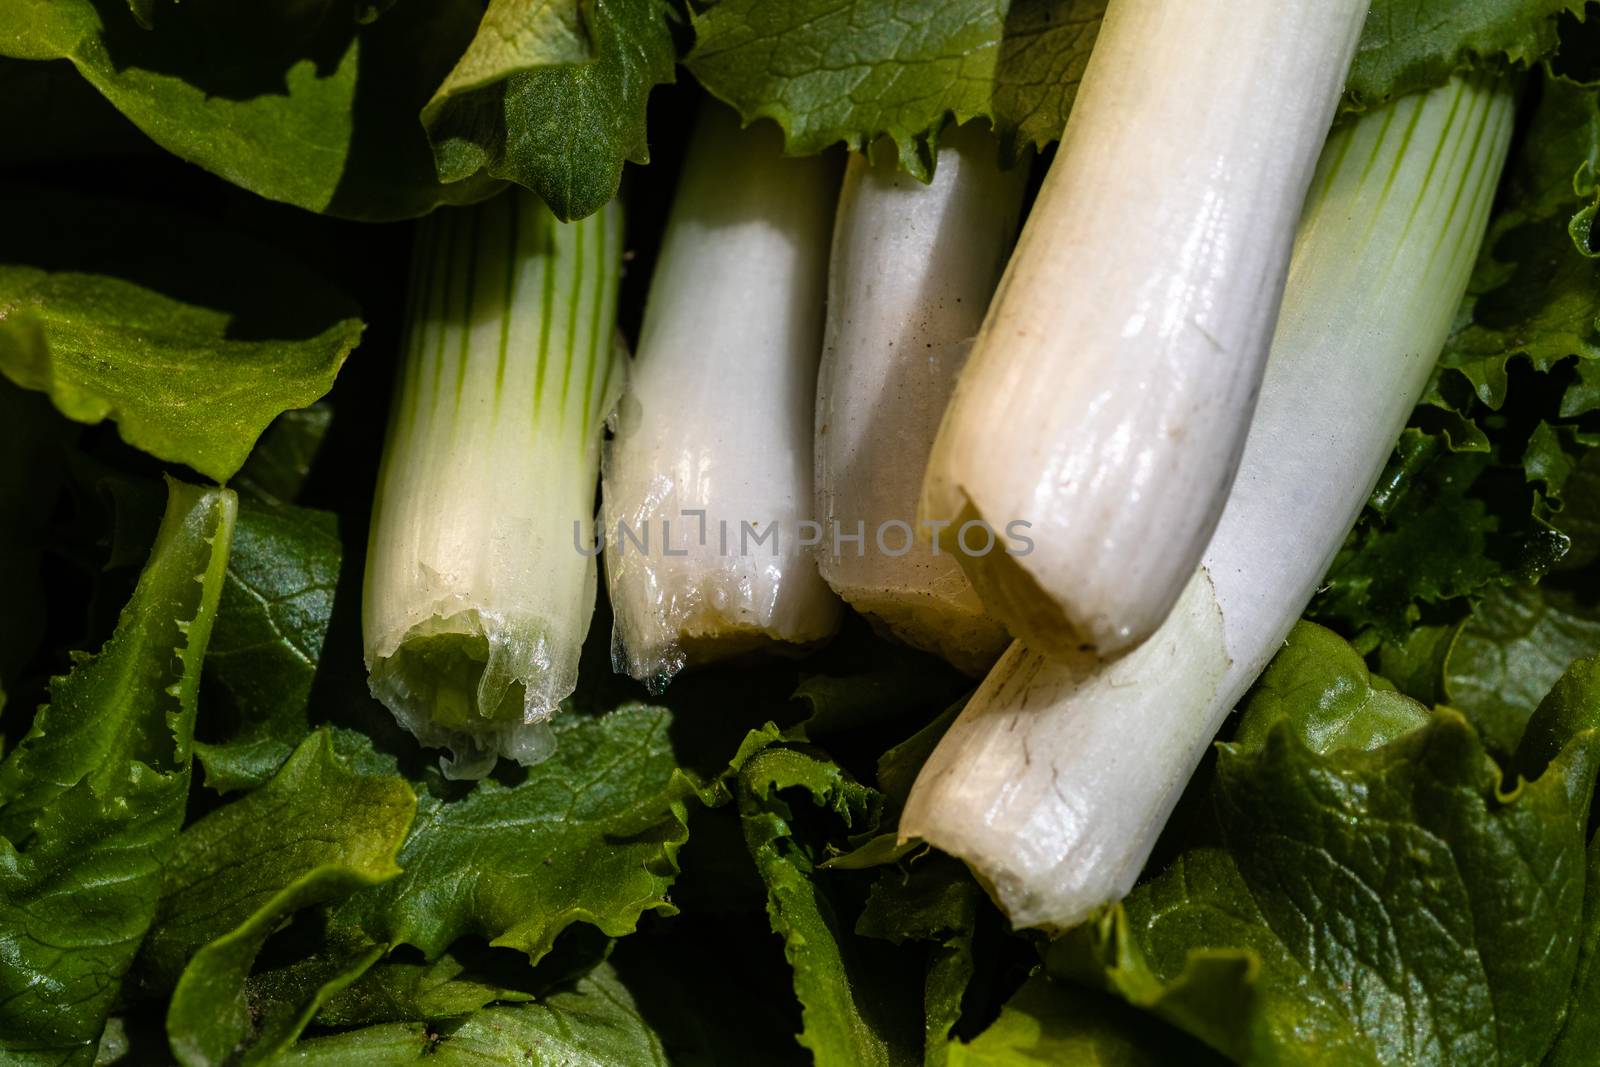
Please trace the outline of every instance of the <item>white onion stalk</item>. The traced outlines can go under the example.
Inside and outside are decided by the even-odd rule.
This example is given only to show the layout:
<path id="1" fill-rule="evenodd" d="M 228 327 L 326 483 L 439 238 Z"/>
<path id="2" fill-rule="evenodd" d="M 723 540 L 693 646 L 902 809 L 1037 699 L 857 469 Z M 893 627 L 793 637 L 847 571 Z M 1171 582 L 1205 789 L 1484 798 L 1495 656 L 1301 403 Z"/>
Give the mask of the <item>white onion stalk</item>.
<path id="1" fill-rule="evenodd" d="M 365 653 L 372 691 L 422 743 L 454 750 L 447 774 L 481 777 L 501 754 L 529 764 L 549 754 L 546 721 L 576 685 L 579 653 L 594 609 L 595 571 L 592 520 L 603 424 L 622 384 L 625 358 L 614 340 L 621 243 L 621 213 L 614 203 L 581 223 L 561 224 L 535 195 L 516 189 L 474 208 L 440 210 L 421 224 L 414 271 L 408 341 L 391 415 L 373 516 L 364 593 Z"/>
<path id="2" fill-rule="evenodd" d="M 1066 929 L 1129 891 L 1190 775 L 1224 719 L 1283 642 L 1363 506 L 1449 332 L 1483 236 L 1513 124 L 1513 95 L 1501 81 L 1458 79 L 1433 93 L 1406 98 L 1335 132 L 1329 142 L 1301 226 L 1269 366 L 1237 481 L 1203 562 L 1173 614 L 1149 641 L 1124 658 L 1086 673 L 1013 644 L 922 769 L 902 818 L 901 836 L 921 838 L 965 860 L 1016 925 Z"/>
<path id="3" fill-rule="evenodd" d="M 707 103 L 694 132 L 653 277 L 629 389 L 618 411 L 616 434 L 605 459 L 603 524 L 608 588 L 615 619 L 613 658 L 617 669 L 658 688 L 683 667 L 759 650 L 808 645 L 830 637 L 838 623 L 841 606 L 820 577 L 806 542 L 817 539 L 807 523 L 812 499 L 812 428 L 817 363 L 821 347 L 829 231 L 837 181 L 837 169 L 824 158 L 784 158 L 778 127 L 763 121 L 742 132 L 732 111 Z"/>
<path id="4" fill-rule="evenodd" d="M 1270 342 L 1298 216 L 1368 7 L 1367 0 L 1111 0 L 1055 160 L 1026 224 L 940 431 L 926 475 L 921 515 L 950 523 L 940 536 L 952 552 L 964 524 L 1030 522 L 1033 551 L 958 555 L 991 614 L 1037 651 L 1080 660 L 1118 655 L 1145 639 L 1169 613 L 1214 529 L 1241 453 Z"/>
<path id="5" fill-rule="evenodd" d="M 816 516 L 829 532 L 837 526 L 857 540 L 819 546 L 818 561 L 824 579 L 851 606 L 908 644 L 940 655 L 970 673 L 982 673 L 996 660 L 1010 638 L 987 614 L 952 554 L 913 534 L 924 465 L 948 401 L 992 295 L 1016 229 L 1027 168 L 998 169 L 998 143 L 976 123 L 945 131 L 932 181 L 927 186 L 902 173 L 891 156 L 875 164 L 855 153 L 847 165 L 833 236 L 826 336 L 817 388 L 816 439 Z"/>

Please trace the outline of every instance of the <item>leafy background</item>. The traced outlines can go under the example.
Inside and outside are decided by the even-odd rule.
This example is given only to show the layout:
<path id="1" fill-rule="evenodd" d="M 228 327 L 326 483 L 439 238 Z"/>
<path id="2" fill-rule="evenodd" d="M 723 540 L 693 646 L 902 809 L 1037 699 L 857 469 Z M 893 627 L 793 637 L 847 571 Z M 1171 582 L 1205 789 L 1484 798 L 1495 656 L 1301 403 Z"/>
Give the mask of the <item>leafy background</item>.
<path id="1" fill-rule="evenodd" d="M 1577 2 L 1378 0 L 1345 99 L 1359 110 L 1473 64 L 1530 67 L 1519 147 L 1460 325 L 1373 498 L 1303 623 L 1196 776 L 1142 883 L 1124 903 L 1055 943 L 1012 932 L 958 862 L 892 843 L 898 805 L 970 683 L 851 624 L 830 648 L 806 663 L 690 676 L 659 700 L 610 673 L 603 603 L 552 762 L 452 783 L 366 693 L 357 617 L 366 528 L 401 317 L 412 216 L 523 183 L 575 218 L 624 190 L 631 220 L 621 328 L 632 337 L 690 117 L 703 91 L 783 125 L 792 151 L 879 147 L 926 175 L 946 115 L 990 120 L 1010 155 L 1058 135 L 1103 7 L 1092 0 L 669 4 L 656 0 L 302 0 L 246 7 L 222 0 L 0 0 L 0 230 L 0 588 L 0 1058 L 21 1063 L 805 1063 L 833 1064 L 1588 1063 L 1600 1033 L 1600 840 L 1589 833 L 1600 721 L 1600 283 L 1589 230 L 1600 199 L 1600 44 Z"/>

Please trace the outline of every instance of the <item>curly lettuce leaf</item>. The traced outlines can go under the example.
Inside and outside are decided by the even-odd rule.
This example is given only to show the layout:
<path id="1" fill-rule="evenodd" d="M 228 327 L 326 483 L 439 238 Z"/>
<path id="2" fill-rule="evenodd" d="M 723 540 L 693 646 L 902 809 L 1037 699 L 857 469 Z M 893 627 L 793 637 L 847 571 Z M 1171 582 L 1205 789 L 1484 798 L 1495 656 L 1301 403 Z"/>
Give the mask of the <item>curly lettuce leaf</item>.
<path id="1" fill-rule="evenodd" d="M 463 1017 L 496 1002 L 521 1002 L 535 999 L 526 990 L 508 986 L 494 975 L 476 972 L 461 955 L 451 951 L 428 963 L 387 961 L 368 970 L 322 1005 L 315 1018 L 320 1026 L 339 1028 L 394 1022 L 431 1021 Z"/>
<path id="2" fill-rule="evenodd" d="M 569 709 L 553 719 L 555 754 L 513 784 L 487 778 L 461 795 L 423 795 L 415 824 L 400 853 L 402 876 L 354 896 L 334 910 L 334 925 L 356 927 L 384 945 L 411 944 L 432 960 L 463 936 L 482 937 L 495 946 L 517 949 L 535 963 L 552 949 L 556 936 L 573 923 L 588 923 L 611 937 L 630 933 L 645 912 L 674 914 L 668 892 L 677 872 L 676 856 L 688 835 L 688 812 L 710 788 L 682 769 L 673 752 L 673 714 L 666 708 L 635 704 L 592 715 Z"/>
<path id="3" fill-rule="evenodd" d="M 81 657 L 71 673 L 51 683 L 50 703 L 39 710 L 29 731 L 0 765 L 0 1047 L 13 1062 L 90 1063 L 105 1020 L 156 910 L 162 867 L 182 824 L 189 791 L 191 742 L 201 667 L 221 592 L 236 506 L 233 492 L 168 481 L 169 503 L 150 558 L 112 636 L 96 655 Z"/>
<path id="4" fill-rule="evenodd" d="M 1514 764 L 1525 780 L 1511 785 L 1468 722 L 1454 710 L 1436 709 L 1427 724 L 1372 750 L 1337 746 L 1316 752 L 1285 717 L 1254 742 L 1222 746 L 1212 787 L 1213 837 L 1192 843 L 1170 866 L 1097 921 L 1077 930 L 1051 951 L 1052 970 L 1107 990 L 1155 1013 L 1235 1059 L 1259 1064 L 1424 1062 L 1527 1063 L 1542 1059 L 1563 1027 L 1580 956 L 1587 822 L 1600 755 L 1600 690 L 1592 663 L 1580 663 L 1541 705 Z M 1305 700 L 1296 714 L 1315 714 L 1316 700 Z"/>
<path id="5" fill-rule="evenodd" d="M 665 1067 L 670 1062 L 656 1030 L 641 1015 L 634 996 L 609 964 L 603 964 L 571 986 L 532 1003 L 489 1007 L 455 1025 L 439 1028 L 421 1022 L 384 1024 L 302 1041 L 272 1061 L 276 1067 L 387 1067 L 416 1062 L 438 1067 L 478 1067 L 485 1064 L 542 1063 L 596 1064 Z"/>
<path id="6" fill-rule="evenodd" d="M 364 329 L 357 310 L 344 296 L 280 252 L 170 208 L 6 185 L 5 246 L 0 252 L 0 373 L 25 388 L 46 392 L 63 415 L 84 423 L 113 419 L 127 443 L 221 481 L 238 471 L 258 437 L 280 412 L 310 404 L 325 393 Z"/>
<path id="7" fill-rule="evenodd" d="M 290 1044 L 326 997 L 382 954 L 377 948 L 358 950 L 333 985 L 322 983 L 306 1003 L 281 1003 L 246 995 L 246 979 L 265 941 L 297 911 L 344 897 L 400 874 L 395 858 L 416 808 L 415 796 L 404 780 L 355 774 L 334 754 L 329 733 L 321 730 L 308 736 L 281 770 L 260 788 L 202 818 L 182 832 L 165 865 L 157 914 L 139 958 L 140 981 L 155 991 L 172 990 L 166 1021 L 174 1052 L 184 1065 L 228 1062 L 243 1052 L 246 1062 L 256 1061 Z"/>
<path id="8" fill-rule="evenodd" d="M 747 846 L 766 887 L 768 913 L 773 931 L 783 938 L 785 954 L 792 968 L 794 990 L 803 1010 L 799 1043 L 811 1052 L 819 1067 L 916 1064 L 923 1060 L 923 1045 L 917 1022 L 922 1015 L 918 985 L 910 980 L 890 947 L 851 936 L 850 910 L 839 875 L 819 869 L 827 847 L 803 828 L 816 816 L 825 815 L 833 825 L 855 832 L 872 832 L 881 812 L 881 797 L 824 756 L 774 744 L 752 755 L 740 771 L 735 790 Z"/>
<path id="9" fill-rule="evenodd" d="M 1010 160 L 1028 145 L 1042 146 L 1059 138 L 1098 31 L 1105 0 L 947 0 L 930 8 L 862 0 L 839 3 L 816 0 L 779 4 L 750 0 L 722 0 L 692 14 L 695 43 L 684 64 L 711 93 L 735 107 L 744 119 L 773 118 L 785 130 L 788 152 L 811 155 L 839 142 L 862 151 L 884 136 L 893 140 L 903 168 L 925 181 L 932 175 L 940 130 L 951 114 L 959 123 L 982 117 L 992 124 Z"/>
<path id="10" fill-rule="evenodd" d="M 961 1017 L 962 1004 L 975 975 L 974 940 L 984 894 L 960 862 L 939 855 L 917 863 L 907 871 L 889 870 L 878 876 L 855 927 L 856 934 L 902 944 L 911 941 L 932 942 L 923 983 L 924 1067 L 944 1067 L 949 1054 L 951 1032 Z"/>
<path id="11" fill-rule="evenodd" d="M 1489 591 L 1457 628 L 1442 666 L 1444 695 L 1450 704 L 1468 715 L 1489 748 L 1504 753 L 1516 751 L 1532 709 L 1577 660 L 1600 654 L 1600 607 L 1548 586 L 1512 586 Z"/>
<path id="12" fill-rule="evenodd" d="M 1583 930 L 1571 999 L 1568 1008 L 1566 1022 L 1543 1067 L 1584 1067 L 1592 1060 L 1595 1048 L 1600 1047 L 1600 832 L 1591 838 L 1587 857 L 1586 886 L 1583 907 Z"/>
<path id="13" fill-rule="evenodd" d="M 1558 18 L 1563 15 L 1584 16 L 1585 0 L 1471 0 L 1444 4 L 1433 0 L 1374 0 L 1346 86 L 1347 104 L 1358 109 L 1376 108 L 1398 96 L 1442 85 L 1452 74 L 1501 61 L 1526 70 L 1558 50 Z"/>
<path id="14" fill-rule="evenodd" d="M 1282 648 L 1251 691 L 1233 740 L 1238 745 L 1258 748 L 1281 722 L 1306 747 L 1318 754 L 1340 749 L 1367 750 L 1379 747 L 1427 723 L 1427 711 L 1370 671 L 1355 650 L 1334 632 L 1303 621 L 1292 630 Z"/>
<path id="15" fill-rule="evenodd" d="M 498 184 L 483 178 L 441 184 L 418 113 L 470 38 L 480 10 L 472 0 L 402 3 L 385 17 L 364 26 L 351 18 L 291 18 L 283 5 L 190 0 L 161 9 L 155 30 L 145 30 L 128 8 L 92 0 L 5 0 L 0 6 L 0 55 L 27 60 L 65 60 L 154 142 L 173 153 L 263 197 L 334 215 L 374 221 L 418 216 L 442 204 L 469 203 L 492 193 Z"/>
<path id="16" fill-rule="evenodd" d="M 491 178 L 512 180 L 537 192 L 559 218 L 570 221 L 590 215 L 617 194 L 624 162 L 649 162 L 646 107 L 652 88 L 673 81 L 677 56 L 672 31 L 676 11 L 664 0 L 491 0 L 472 42 L 422 110 L 441 181 L 458 182 Z"/>

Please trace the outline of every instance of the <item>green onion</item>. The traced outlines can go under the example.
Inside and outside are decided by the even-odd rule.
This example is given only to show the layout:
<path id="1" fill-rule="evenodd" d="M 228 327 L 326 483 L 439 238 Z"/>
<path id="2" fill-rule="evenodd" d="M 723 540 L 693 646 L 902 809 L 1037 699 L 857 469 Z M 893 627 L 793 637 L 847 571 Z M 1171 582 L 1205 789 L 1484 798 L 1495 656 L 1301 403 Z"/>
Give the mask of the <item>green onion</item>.
<path id="1" fill-rule="evenodd" d="M 364 597 L 365 650 L 372 691 L 422 743 L 452 749 L 446 773 L 468 778 L 485 774 L 499 754 L 530 764 L 549 754 L 545 722 L 576 685 L 578 660 L 594 601 L 593 510 L 603 424 L 622 386 L 625 361 L 614 339 L 622 221 L 614 203 L 581 223 L 561 224 L 533 194 L 514 190 L 472 209 L 439 211 L 420 227 L 413 279 L 408 338 L 375 500 Z"/>

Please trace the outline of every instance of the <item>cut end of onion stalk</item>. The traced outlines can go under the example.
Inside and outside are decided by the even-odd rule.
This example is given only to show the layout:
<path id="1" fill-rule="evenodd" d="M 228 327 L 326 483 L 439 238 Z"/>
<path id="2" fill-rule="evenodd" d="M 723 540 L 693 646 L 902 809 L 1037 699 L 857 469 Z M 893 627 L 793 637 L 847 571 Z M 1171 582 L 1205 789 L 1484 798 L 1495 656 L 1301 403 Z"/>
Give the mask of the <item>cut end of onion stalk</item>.
<path id="1" fill-rule="evenodd" d="M 1174 729 L 1174 710 L 1209 704 L 1231 664 L 1225 644 L 1222 614 L 1209 575 L 1198 571 L 1171 614 L 1174 622 L 1120 660 L 1088 670 L 1040 655 L 1015 642 L 985 680 L 920 773 L 900 823 L 900 840 L 921 839 L 964 860 L 1015 926 L 1065 930 L 1131 888 L 1140 866 L 1118 862 L 1130 849 L 1145 855 L 1188 779 L 1195 729 Z M 1180 679 L 1159 702 L 1149 701 L 1146 678 Z M 1111 813 L 1146 812 L 1143 825 L 1133 826 Z"/>
<path id="2" fill-rule="evenodd" d="M 1270 342 L 1298 218 L 1366 14 L 1367 0 L 1283 4 L 1277 0 L 1111 0 L 1058 150 L 944 419 L 927 470 L 921 508 L 923 520 L 951 520 L 943 544 L 964 521 L 983 521 L 996 530 L 1026 521 L 1034 547 L 1027 555 L 957 555 L 992 614 L 1032 649 L 1063 658 L 1118 656 L 1147 638 L 1165 619 L 1192 574 L 1218 521 L 1244 445 Z"/>
<path id="3" fill-rule="evenodd" d="M 988 614 L 953 556 L 911 536 L 926 458 L 1004 264 L 1016 227 L 1027 170 L 1023 162 L 1002 173 L 997 142 L 984 125 L 971 123 L 944 131 L 932 181 L 925 186 L 900 170 L 892 156 L 872 163 L 862 154 L 852 154 L 846 170 L 833 237 L 826 336 L 817 385 L 816 440 L 816 516 L 826 527 L 865 531 L 862 551 L 830 551 L 829 543 L 819 547 L 818 566 L 830 586 L 859 612 L 908 645 L 935 653 L 969 674 L 980 674 L 993 664 L 1011 638 Z"/>
<path id="4" fill-rule="evenodd" d="M 452 777 L 481 777 L 503 755 L 529 765 L 550 754 L 547 721 L 576 686 L 579 656 L 592 613 L 595 587 L 593 505 L 603 425 L 622 383 L 625 361 L 613 338 L 622 220 L 615 203 L 580 223 L 560 224 L 536 196 L 516 188 L 471 209 L 443 209 L 423 222 L 417 242 L 407 347 L 391 415 L 375 506 L 364 595 L 365 652 L 371 690 L 423 744 L 451 749 L 444 771 Z"/>
<path id="5" fill-rule="evenodd" d="M 758 653 L 800 651 L 833 635 L 841 605 L 821 578 L 802 533 L 812 499 L 812 428 L 817 362 L 821 347 L 829 232 L 838 174 L 831 158 L 785 158 L 778 128 L 765 120 L 741 131 L 736 116 L 722 105 L 707 103 L 694 133 L 650 288 L 637 355 L 605 462 L 603 524 L 607 581 L 615 620 L 613 646 L 615 667 L 657 690 L 683 668 Z"/>

